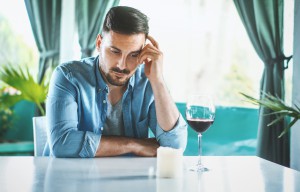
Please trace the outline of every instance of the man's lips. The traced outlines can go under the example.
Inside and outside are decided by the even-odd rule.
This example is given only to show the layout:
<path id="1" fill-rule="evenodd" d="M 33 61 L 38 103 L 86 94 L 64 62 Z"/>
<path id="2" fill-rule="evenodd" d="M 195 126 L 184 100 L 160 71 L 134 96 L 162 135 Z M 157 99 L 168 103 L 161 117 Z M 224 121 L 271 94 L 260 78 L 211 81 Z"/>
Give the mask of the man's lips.
<path id="1" fill-rule="evenodd" d="M 122 73 L 121 73 L 113 71 L 113 72 L 115 75 L 116 76 L 121 78 L 126 76 L 128 74 Z"/>

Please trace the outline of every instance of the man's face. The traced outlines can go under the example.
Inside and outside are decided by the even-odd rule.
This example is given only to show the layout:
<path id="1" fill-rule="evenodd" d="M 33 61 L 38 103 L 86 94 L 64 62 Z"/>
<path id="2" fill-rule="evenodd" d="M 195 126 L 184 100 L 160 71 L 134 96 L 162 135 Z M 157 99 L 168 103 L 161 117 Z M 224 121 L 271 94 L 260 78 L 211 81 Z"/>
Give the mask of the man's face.
<path id="1" fill-rule="evenodd" d="M 109 84 L 116 86 L 122 86 L 126 84 L 131 76 L 133 75 L 139 65 L 138 60 L 138 56 L 144 45 L 145 41 L 145 34 L 141 33 L 142 34 L 125 35 L 111 31 L 103 34 L 103 38 L 98 34 L 96 45 L 99 55 L 99 63 L 101 72 L 104 77 Z"/>

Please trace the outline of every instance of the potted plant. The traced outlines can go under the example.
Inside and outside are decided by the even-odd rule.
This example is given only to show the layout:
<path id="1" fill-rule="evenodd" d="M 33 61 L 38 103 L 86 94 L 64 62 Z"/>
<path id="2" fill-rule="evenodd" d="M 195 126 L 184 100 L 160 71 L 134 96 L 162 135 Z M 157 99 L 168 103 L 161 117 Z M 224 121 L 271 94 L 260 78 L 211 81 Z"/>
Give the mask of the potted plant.
<path id="1" fill-rule="evenodd" d="M 286 117 L 288 117 L 292 118 L 292 119 L 284 129 L 280 135 L 278 136 L 279 138 L 289 131 L 292 126 L 300 119 L 300 108 L 295 103 L 294 106 L 295 107 L 289 106 L 282 100 L 280 98 L 267 93 L 264 93 L 264 97 L 260 99 L 257 99 L 246 94 L 242 93 L 240 94 L 245 97 L 247 101 L 253 104 L 262 106 L 267 108 L 273 111 L 273 112 L 265 115 L 272 115 L 272 114 L 276 115 L 276 117 L 273 121 L 268 124 L 268 126 L 270 126 L 282 120 Z"/>

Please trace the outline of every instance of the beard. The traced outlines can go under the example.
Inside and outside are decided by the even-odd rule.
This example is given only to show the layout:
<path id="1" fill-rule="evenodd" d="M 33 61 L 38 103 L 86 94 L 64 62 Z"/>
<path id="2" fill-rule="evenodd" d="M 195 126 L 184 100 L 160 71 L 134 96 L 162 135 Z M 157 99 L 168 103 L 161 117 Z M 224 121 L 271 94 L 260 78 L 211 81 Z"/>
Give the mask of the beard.
<path id="1" fill-rule="evenodd" d="M 122 74 L 129 75 L 130 73 L 131 72 L 127 69 L 125 69 L 121 70 L 121 69 L 117 67 L 113 67 L 108 70 L 108 72 L 105 72 L 105 70 L 103 70 L 101 66 L 106 66 L 101 62 L 99 62 L 100 66 L 99 64 L 100 71 L 103 77 L 106 81 L 108 83 L 114 86 L 122 86 L 126 85 L 129 80 L 129 78 L 132 76 L 127 76 L 123 78 L 115 76 L 114 72 L 120 73 Z"/>
<path id="2" fill-rule="evenodd" d="M 109 71 L 110 72 L 106 73 L 103 71 L 102 71 L 108 83 L 114 86 L 122 86 L 126 85 L 129 80 L 130 76 L 127 76 L 125 79 L 117 77 L 113 74 L 113 72 L 122 73 L 127 75 L 130 74 L 130 71 L 126 69 L 122 70 L 116 67 L 109 69 Z"/>

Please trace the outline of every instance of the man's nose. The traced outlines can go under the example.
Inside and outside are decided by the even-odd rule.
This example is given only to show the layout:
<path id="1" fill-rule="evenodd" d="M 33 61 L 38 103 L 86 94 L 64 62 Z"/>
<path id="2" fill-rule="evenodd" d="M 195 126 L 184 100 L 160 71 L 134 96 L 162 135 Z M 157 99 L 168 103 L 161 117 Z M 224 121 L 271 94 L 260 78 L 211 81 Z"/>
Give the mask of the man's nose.
<path id="1" fill-rule="evenodd" d="M 118 66 L 121 70 L 126 69 L 126 57 L 121 57 L 118 63 Z"/>

